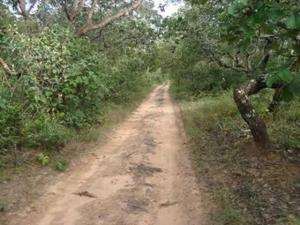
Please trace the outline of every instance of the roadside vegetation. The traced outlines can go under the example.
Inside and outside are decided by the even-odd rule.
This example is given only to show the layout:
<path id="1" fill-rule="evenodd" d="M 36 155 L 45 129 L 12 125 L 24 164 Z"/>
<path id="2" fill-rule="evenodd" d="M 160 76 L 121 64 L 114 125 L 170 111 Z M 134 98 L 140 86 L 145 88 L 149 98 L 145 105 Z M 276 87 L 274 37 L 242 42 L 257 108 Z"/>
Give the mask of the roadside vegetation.
<path id="1" fill-rule="evenodd" d="M 232 99 L 232 90 L 217 94 L 204 96 L 191 100 L 180 100 L 183 118 L 199 179 L 205 182 L 212 195 L 212 199 L 216 202 L 218 209 L 211 213 L 214 224 L 295 224 L 299 224 L 297 206 L 299 202 L 297 191 L 299 183 L 299 158 L 295 154 L 298 150 L 297 142 L 299 137 L 299 113 L 296 108 L 299 107 L 299 101 L 293 101 L 287 104 L 284 110 L 280 110 L 274 115 L 267 113 L 263 117 L 267 123 L 270 136 L 274 146 L 268 154 L 262 155 L 253 142 L 250 130 L 242 119 Z M 253 98 L 256 109 L 261 112 L 266 112 L 268 100 L 270 100 L 270 93 L 264 93 L 264 103 Z"/>
<path id="2" fill-rule="evenodd" d="M 212 214 L 212 224 L 249 225 L 275 225 L 299 224 L 299 187 L 300 113 L 299 108 L 300 46 L 300 9 L 298 1 L 188 1 L 188 6 L 175 17 L 166 19 L 163 24 L 165 29 L 164 38 L 157 46 L 159 52 L 158 56 L 163 73 L 169 74 L 172 94 L 181 106 L 182 114 L 190 145 L 200 181 L 205 181 L 217 208 Z"/>
<path id="3" fill-rule="evenodd" d="M 0 120 L 0 167 L 4 168 L 11 165 L 21 165 L 24 161 L 29 149 L 58 152 L 70 141 L 94 127 L 101 127 L 110 120 L 108 114 L 116 104 L 119 108 L 119 112 L 136 102 L 150 89 L 152 84 L 157 81 L 154 65 L 154 55 L 151 47 L 157 37 L 157 33 L 154 29 L 154 24 L 160 22 L 160 18 L 146 2 L 142 6 L 140 1 L 135 1 L 131 4 L 117 4 L 112 11 L 109 4 L 100 6 L 98 1 L 92 1 L 92 5 L 87 1 L 21 1 L 0 1 Z M 47 154 L 41 153 L 37 155 L 37 161 L 44 165 L 48 164 L 49 158 Z M 142 8 L 142 12 L 138 14 L 133 12 L 138 8 Z M 150 22 L 144 18 L 152 18 L 153 23 Z M 61 170 L 63 166 L 56 166 Z"/>

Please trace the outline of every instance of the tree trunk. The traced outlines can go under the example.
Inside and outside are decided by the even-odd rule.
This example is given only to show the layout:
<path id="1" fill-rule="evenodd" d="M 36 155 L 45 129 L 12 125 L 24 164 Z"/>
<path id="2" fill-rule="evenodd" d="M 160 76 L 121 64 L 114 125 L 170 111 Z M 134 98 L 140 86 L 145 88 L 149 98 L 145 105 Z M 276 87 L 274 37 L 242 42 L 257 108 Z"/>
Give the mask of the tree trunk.
<path id="1" fill-rule="evenodd" d="M 250 100 L 250 96 L 257 93 L 261 90 L 267 87 L 265 80 L 265 76 L 260 78 L 251 80 L 246 84 L 241 86 L 234 90 L 234 99 L 237 105 L 239 111 L 243 119 L 245 120 L 249 127 L 253 136 L 255 142 L 258 147 L 262 149 L 267 149 L 270 145 L 269 137 L 267 131 L 265 123 L 259 116 L 255 111 L 252 105 Z"/>

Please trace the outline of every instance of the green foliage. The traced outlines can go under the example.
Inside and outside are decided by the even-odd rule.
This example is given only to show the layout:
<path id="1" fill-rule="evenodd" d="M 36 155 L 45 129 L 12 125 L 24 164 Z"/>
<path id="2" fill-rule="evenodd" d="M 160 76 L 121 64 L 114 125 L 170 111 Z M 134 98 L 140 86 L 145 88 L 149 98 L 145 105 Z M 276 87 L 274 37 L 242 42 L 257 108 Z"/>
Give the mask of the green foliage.
<path id="1" fill-rule="evenodd" d="M 262 1 L 236 0 L 229 3 L 227 12 L 224 11 L 220 19 L 222 26 L 221 34 L 224 39 L 236 49 L 241 52 L 249 52 L 257 46 L 261 46 L 266 49 L 274 51 L 267 68 L 270 74 L 267 81 L 268 86 L 270 87 L 274 84 L 282 83 L 289 87 L 297 75 L 294 64 L 299 64 L 299 42 L 298 37 L 300 29 L 300 10 L 298 1 L 280 1 L 276 2 L 267 0 Z M 292 89 L 286 89 L 285 94 L 286 95 L 292 96 Z M 290 96 L 286 100 L 290 100 Z"/>
<path id="2" fill-rule="evenodd" d="M 300 52 L 299 31 L 300 6 L 298 0 L 286 1 L 272 1 L 266 0 L 198 1 L 190 0 L 191 7 L 187 7 L 175 17 L 166 19 L 164 23 L 166 30 L 163 41 L 157 47 L 160 64 L 171 79 L 173 96 L 192 101 L 182 103 L 184 121 L 187 132 L 193 144 L 196 162 L 202 172 L 201 177 L 205 176 L 206 171 L 213 171 L 206 177 L 213 180 L 209 185 L 212 189 L 219 186 L 229 186 L 229 192 L 234 195 L 235 199 L 225 194 L 225 198 L 231 200 L 222 206 L 222 200 L 218 202 L 222 209 L 217 221 L 221 224 L 275 224 L 274 220 L 280 216 L 284 217 L 285 225 L 289 213 L 294 214 L 296 210 L 295 205 L 289 205 L 286 195 L 293 199 L 293 190 L 286 187 L 277 189 L 276 194 L 268 193 L 274 197 L 276 203 L 272 206 L 267 196 L 260 193 L 267 190 L 262 182 L 270 178 L 276 179 L 285 167 L 281 164 L 273 172 L 268 171 L 263 178 L 256 179 L 257 174 L 253 174 L 251 170 L 247 170 L 247 162 L 251 168 L 258 166 L 252 162 L 252 157 L 255 151 L 254 147 L 250 145 L 252 133 L 247 124 L 243 122 L 232 98 L 232 88 L 243 83 L 253 84 L 250 80 L 259 78 L 262 85 L 250 90 L 249 94 L 253 103 L 255 111 L 266 123 L 273 148 L 278 158 L 283 157 L 283 165 L 287 159 L 290 163 L 298 162 L 299 150 L 299 96 L 300 85 L 299 80 Z M 268 110 L 268 106 L 272 100 L 272 94 L 280 101 L 279 108 L 272 113 Z M 270 88 L 279 88 L 281 96 L 277 97 Z M 282 185 L 288 186 L 290 181 L 285 176 L 282 180 Z M 263 173 L 271 167 L 257 169 L 257 173 Z M 233 177 L 230 181 L 226 179 L 232 172 Z M 262 93 L 264 88 L 268 89 L 268 93 Z M 243 184 L 241 193 L 238 192 L 241 184 Z M 224 94 L 223 89 L 230 91 Z M 289 176 L 293 171 L 285 173 Z M 277 185 L 273 183 L 272 188 Z M 247 171 L 245 175 L 243 170 Z"/>
<path id="3" fill-rule="evenodd" d="M 0 157 L 10 154 L 13 149 L 22 150 L 22 148 L 38 148 L 56 150 L 62 147 L 81 129 L 86 129 L 103 123 L 101 114 L 105 113 L 105 108 L 109 103 L 120 104 L 128 103 L 137 99 L 136 95 L 148 89 L 154 81 L 151 70 L 155 70 L 153 54 L 150 49 L 155 37 L 148 42 L 144 42 L 154 29 L 144 22 L 125 22 L 114 26 L 114 29 L 106 31 L 105 35 L 114 49 L 105 49 L 102 44 L 92 41 L 88 38 L 79 38 L 61 22 L 54 23 L 49 27 L 43 27 L 33 19 L 27 22 L 15 20 L 7 10 L 7 15 L 0 12 L 0 30 L 6 31 L 0 35 L 0 56 L 15 73 L 7 74 L 0 66 Z M 124 48 L 119 46 L 119 40 L 112 30 L 123 31 L 129 27 L 134 29 Z M 133 44 L 135 34 L 142 38 L 138 45 Z"/>
<path id="4" fill-rule="evenodd" d="M 44 166 L 48 165 L 50 161 L 50 157 L 47 155 L 43 153 L 39 153 L 36 158 L 39 163 L 43 166 Z"/>
<path id="5" fill-rule="evenodd" d="M 293 14 L 286 19 L 286 22 L 287 28 L 294 30 L 300 30 L 300 13 L 298 12 L 294 12 Z"/>
<path id="6" fill-rule="evenodd" d="M 214 88 L 204 88 L 207 89 L 217 89 L 222 80 L 229 77 L 228 74 L 234 74 L 229 83 L 237 84 L 250 78 L 255 78 L 266 73 L 268 87 L 277 86 L 280 84 L 286 87 L 283 93 L 282 100 L 288 101 L 297 94 L 300 86 L 298 81 L 299 73 L 297 70 L 299 67 L 300 50 L 299 45 L 299 30 L 300 10 L 298 1 L 294 0 L 290 1 L 277 1 L 277 2 L 266 0 L 261 1 L 243 0 L 235 0 L 231 1 L 191 1 L 192 7 L 184 10 L 176 17 L 166 19 L 163 24 L 166 28 L 164 35 L 168 43 L 165 47 L 169 49 L 170 61 L 162 64 L 168 67 L 168 71 L 172 76 L 171 78 L 179 84 L 175 85 L 179 88 L 180 79 L 183 87 L 189 83 L 193 84 L 198 91 L 202 90 L 206 83 L 211 79 L 210 85 Z M 205 65 L 204 73 L 204 77 L 199 77 L 198 73 L 194 72 L 199 63 Z M 206 75 L 211 68 L 215 68 L 223 74 L 212 78 Z M 262 60 L 268 51 L 272 52 L 271 56 L 265 61 Z M 204 84 L 199 85 L 195 85 L 197 81 Z"/>
<path id="7" fill-rule="evenodd" d="M 244 81 L 244 77 L 239 73 L 232 72 L 228 70 L 212 65 L 207 65 L 201 62 L 186 68 L 180 71 L 174 66 L 175 71 L 171 72 L 172 84 L 172 90 L 176 97 L 187 97 L 192 96 L 194 97 L 199 96 L 204 94 L 202 93 L 216 93 L 223 90 L 227 90 L 236 86 Z"/>
<path id="8" fill-rule="evenodd" d="M 279 82 L 290 83 L 293 81 L 293 76 L 291 72 L 285 68 L 284 69 L 278 72 L 278 73 L 268 77 L 267 84 L 270 87 L 272 87 L 272 85 Z"/>
<path id="9" fill-rule="evenodd" d="M 57 119 L 46 117 L 46 115 L 41 115 L 41 116 L 32 121 L 32 120 L 28 121 L 24 125 L 24 136 L 26 139 L 26 146 L 31 147 L 42 147 L 46 149 L 51 149 L 55 150 L 56 148 L 64 145 L 70 138 L 73 134 L 69 130 L 57 121 Z"/>
<path id="10" fill-rule="evenodd" d="M 60 160 L 56 162 L 55 167 L 56 170 L 62 172 L 66 171 L 66 168 L 67 170 L 69 164 L 68 163 L 66 160 Z"/>
<path id="11" fill-rule="evenodd" d="M 288 150 L 293 151 L 297 151 L 297 149 L 300 149 L 300 142 L 299 138 L 300 134 L 299 128 L 299 124 L 297 124 L 300 120 L 300 114 L 299 109 L 300 105 L 299 96 L 288 103 L 285 104 L 284 109 L 278 110 L 274 116 L 273 116 L 272 120 L 269 124 L 270 135 L 274 142 L 279 144 L 286 152 Z"/>

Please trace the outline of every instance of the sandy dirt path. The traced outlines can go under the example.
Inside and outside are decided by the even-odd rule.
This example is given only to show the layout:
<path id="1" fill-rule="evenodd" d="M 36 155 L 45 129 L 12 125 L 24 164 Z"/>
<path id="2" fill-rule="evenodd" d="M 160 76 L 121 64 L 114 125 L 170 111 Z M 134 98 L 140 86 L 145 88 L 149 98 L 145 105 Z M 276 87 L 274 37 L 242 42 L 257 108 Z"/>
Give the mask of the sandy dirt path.
<path id="1" fill-rule="evenodd" d="M 205 225 L 204 205 L 184 144 L 185 139 L 177 107 L 172 101 L 168 92 L 168 85 L 162 85 L 155 88 L 147 98 L 128 119 L 119 126 L 112 134 L 107 143 L 95 149 L 94 153 L 87 155 L 84 162 L 62 175 L 58 182 L 48 188 L 45 193 L 34 205 L 24 210 L 23 214 L 15 215 L 10 219 L 9 225 L 201 225 Z"/>

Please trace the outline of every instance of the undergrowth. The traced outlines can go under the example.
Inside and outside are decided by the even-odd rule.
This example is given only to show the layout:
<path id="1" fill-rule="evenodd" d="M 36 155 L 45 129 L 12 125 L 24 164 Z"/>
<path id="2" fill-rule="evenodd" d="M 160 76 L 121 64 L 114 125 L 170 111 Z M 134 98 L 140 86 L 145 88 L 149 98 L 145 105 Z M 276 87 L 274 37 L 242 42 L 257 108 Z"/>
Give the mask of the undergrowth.
<path id="1" fill-rule="evenodd" d="M 121 102 L 117 103 L 111 102 L 107 102 L 103 104 L 101 112 L 98 116 L 97 123 L 91 126 L 78 130 L 73 130 L 64 128 L 68 134 L 68 136 L 51 136 L 51 129 L 54 129 L 54 135 L 58 134 L 61 130 L 55 130 L 55 127 L 50 127 L 48 122 L 46 127 L 40 130 L 43 132 L 34 133 L 30 133 L 30 137 L 36 142 L 40 136 L 40 143 L 47 141 L 46 145 L 40 145 L 37 147 L 34 145 L 27 145 L 27 148 L 15 153 L 2 155 L 0 157 L 0 182 L 4 182 L 9 181 L 14 174 L 18 174 L 28 167 L 32 167 L 32 165 L 36 165 L 42 167 L 46 166 L 62 172 L 68 169 L 69 161 L 73 160 L 76 155 L 88 149 L 93 147 L 93 145 L 104 139 L 104 137 L 112 127 L 124 120 L 130 112 L 136 108 L 152 88 L 152 86 L 157 82 L 152 82 L 152 83 L 137 90 L 135 94 L 130 97 L 127 102 Z M 57 145 L 59 139 L 63 141 L 61 146 Z M 51 145 L 51 137 L 56 142 Z M 44 132 L 45 136 L 41 136 Z"/>
<path id="2" fill-rule="evenodd" d="M 205 181 L 218 208 L 212 215 L 213 224 L 248 225 L 265 225 L 269 224 L 284 225 L 299 225 L 299 217 L 297 209 L 299 199 L 296 190 L 299 185 L 297 178 L 299 171 L 297 166 L 300 146 L 299 141 L 299 98 L 287 103 L 276 112 L 272 114 L 266 110 L 272 94 L 268 91 L 261 93 L 259 97 L 253 98 L 256 110 L 262 115 L 267 124 L 269 133 L 274 147 L 269 153 L 263 154 L 257 150 L 253 143 L 250 131 L 240 116 L 232 98 L 232 91 L 224 91 L 220 94 L 212 94 L 188 100 L 179 100 L 181 108 L 186 131 L 187 132 L 199 178 Z"/>

